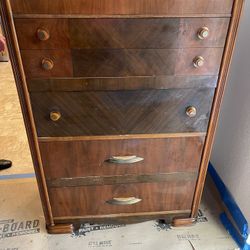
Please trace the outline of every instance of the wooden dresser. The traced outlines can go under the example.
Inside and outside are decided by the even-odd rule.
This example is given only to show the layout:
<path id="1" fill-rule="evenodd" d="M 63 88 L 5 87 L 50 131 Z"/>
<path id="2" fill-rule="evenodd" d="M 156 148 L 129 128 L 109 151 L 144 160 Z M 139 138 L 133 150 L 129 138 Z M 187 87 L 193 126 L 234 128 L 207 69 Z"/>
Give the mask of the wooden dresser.
<path id="1" fill-rule="evenodd" d="M 32 154 L 47 226 L 49 233 L 70 233 L 75 226 L 83 222 L 114 223 L 124 222 L 129 223 L 152 219 L 160 219 L 171 220 L 174 226 L 189 224 L 195 221 L 201 197 L 221 102 L 238 27 L 243 0 L 9 0 L 0 0 L 2 19 Z"/>

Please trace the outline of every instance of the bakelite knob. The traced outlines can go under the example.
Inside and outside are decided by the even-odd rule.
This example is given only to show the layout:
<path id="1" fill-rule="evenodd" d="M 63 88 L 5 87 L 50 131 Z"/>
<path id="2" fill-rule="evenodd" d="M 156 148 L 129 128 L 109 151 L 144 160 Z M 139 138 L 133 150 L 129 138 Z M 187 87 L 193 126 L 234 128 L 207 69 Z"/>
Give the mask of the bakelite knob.
<path id="1" fill-rule="evenodd" d="M 39 28 L 37 31 L 37 36 L 40 41 L 45 41 L 49 39 L 50 37 L 49 31 L 45 30 L 46 29 Z"/>
<path id="2" fill-rule="evenodd" d="M 203 27 L 199 29 L 197 34 L 198 38 L 202 40 L 207 38 L 209 35 L 209 29 L 207 27 Z"/>
<path id="3" fill-rule="evenodd" d="M 198 56 L 194 58 L 193 63 L 194 67 L 199 68 L 203 66 L 205 62 L 205 60 L 202 56 Z"/>
<path id="4" fill-rule="evenodd" d="M 43 69 L 48 71 L 53 69 L 54 65 L 54 62 L 50 59 L 46 58 L 42 60 L 42 67 Z"/>
<path id="5" fill-rule="evenodd" d="M 54 111 L 50 112 L 50 119 L 55 122 L 59 120 L 61 117 L 61 113 L 58 111 Z"/>
<path id="6" fill-rule="evenodd" d="M 191 118 L 196 116 L 197 112 L 196 108 L 192 106 L 190 106 L 186 108 L 186 112 L 187 116 Z"/>

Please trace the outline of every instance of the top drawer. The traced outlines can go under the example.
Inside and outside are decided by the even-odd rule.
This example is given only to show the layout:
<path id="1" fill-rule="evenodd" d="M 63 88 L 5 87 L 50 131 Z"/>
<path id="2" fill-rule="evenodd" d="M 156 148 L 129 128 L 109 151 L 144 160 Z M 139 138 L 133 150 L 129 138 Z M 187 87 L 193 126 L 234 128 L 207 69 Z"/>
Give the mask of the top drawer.
<path id="1" fill-rule="evenodd" d="M 60 14 L 105 15 L 140 15 L 165 16 L 170 15 L 183 16 L 188 15 L 190 16 L 200 14 L 205 14 L 209 15 L 212 14 L 221 15 L 230 14 L 234 0 L 161 0 L 52 0 L 11 0 L 12 9 L 14 14 Z"/>
<path id="2" fill-rule="evenodd" d="M 145 49 L 186 48 L 209 47 L 224 47 L 226 37 L 230 18 L 131 18 L 56 18 L 15 18 L 15 25 L 20 49 L 27 49 L 31 50 L 36 49 L 101 49 L 107 48 L 128 49 Z"/>

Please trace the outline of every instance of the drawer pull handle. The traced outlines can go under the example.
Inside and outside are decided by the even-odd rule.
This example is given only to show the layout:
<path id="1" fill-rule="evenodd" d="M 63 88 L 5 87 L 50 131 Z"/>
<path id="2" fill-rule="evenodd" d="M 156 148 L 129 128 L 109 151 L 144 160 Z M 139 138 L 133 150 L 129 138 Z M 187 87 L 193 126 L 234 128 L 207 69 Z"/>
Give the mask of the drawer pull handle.
<path id="1" fill-rule="evenodd" d="M 202 68 L 200 67 L 204 66 L 205 62 L 205 60 L 202 56 L 198 56 L 194 58 L 193 63 L 194 67 L 198 68 Z"/>
<path id="2" fill-rule="evenodd" d="M 61 117 L 61 113 L 57 111 L 54 111 L 50 112 L 50 119 L 55 122 L 59 120 Z"/>
<path id="3" fill-rule="evenodd" d="M 207 27 L 203 27 L 199 29 L 197 35 L 200 40 L 202 40 L 206 39 L 209 35 L 209 29 Z"/>
<path id="4" fill-rule="evenodd" d="M 54 65 L 54 62 L 50 59 L 46 58 L 42 60 L 42 67 L 44 70 L 49 71 L 53 69 Z"/>
<path id="5" fill-rule="evenodd" d="M 138 203 L 142 201 L 143 200 L 138 198 L 132 197 L 129 197 L 125 198 L 114 198 L 110 200 L 107 201 L 108 204 L 113 205 L 132 205 Z"/>
<path id="6" fill-rule="evenodd" d="M 144 158 L 138 157 L 134 155 L 135 156 L 113 156 L 106 161 L 110 163 L 121 164 L 130 164 L 139 162 L 144 160 Z"/>
<path id="7" fill-rule="evenodd" d="M 196 107 L 190 106 L 186 108 L 186 113 L 188 117 L 192 118 L 196 116 L 197 114 L 197 109 L 195 108 Z"/>
<path id="8" fill-rule="evenodd" d="M 49 39 L 50 37 L 50 35 L 48 31 L 44 29 L 39 28 L 37 31 L 37 38 L 41 41 L 45 41 Z"/>

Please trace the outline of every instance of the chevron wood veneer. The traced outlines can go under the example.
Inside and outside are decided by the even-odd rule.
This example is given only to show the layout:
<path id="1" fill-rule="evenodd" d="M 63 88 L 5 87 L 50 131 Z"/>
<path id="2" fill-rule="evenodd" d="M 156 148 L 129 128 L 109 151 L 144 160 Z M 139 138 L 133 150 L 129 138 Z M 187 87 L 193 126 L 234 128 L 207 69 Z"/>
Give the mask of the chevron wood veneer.
<path id="1" fill-rule="evenodd" d="M 49 93 L 41 92 L 31 93 L 31 99 L 38 136 L 42 137 L 94 135 L 115 135 L 138 134 L 172 133 L 193 132 L 206 132 L 214 93 L 214 88 L 206 88 L 204 89 L 196 89 L 156 90 L 113 91 L 79 92 L 61 92 Z M 192 105 L 197 106 L 197 115 L 191 120 L 186 114 L 186 108 Z M 54 110 L 59 110 L 62 116 L 58 123 L 50 120 L 50 112 Z"/>
<path id="2" fill-rule="evenodd" d="M 187 225 L 195 222 L 200 202 L 220 108 L 244 0 L 52 0 L 0 0 L 0 8 L 3 25 L 30 146 L 44 212 L 48 233 L 70 233 L 82 223 L 131 223 L 153 219 L 163 219 L 175 226 Z"/>

